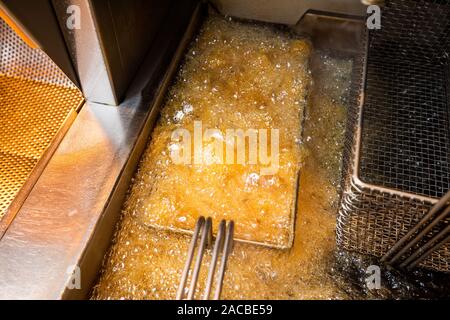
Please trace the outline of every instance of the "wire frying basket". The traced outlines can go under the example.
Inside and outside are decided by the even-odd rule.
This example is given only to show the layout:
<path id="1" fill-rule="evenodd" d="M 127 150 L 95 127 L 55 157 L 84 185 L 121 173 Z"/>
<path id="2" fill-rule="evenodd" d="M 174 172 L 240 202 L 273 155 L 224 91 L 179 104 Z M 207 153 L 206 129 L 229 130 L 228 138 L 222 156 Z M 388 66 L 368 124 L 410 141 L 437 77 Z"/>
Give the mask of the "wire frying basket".
<path id="1" fill-rule="evenodd" d="M 353 74 L 353 83 L 344 152 L 342 194 L 337 225 L 337 242 L 343 249 L 381 257 L 430 209 L 432 205 L 450 189 L 450 121 L 449 117 L 450 95 L 450 1 L 424 0 L 387 0 L 382 10 L 381 30 L 366 30 L 363 54 L 356 59 Z M 438 271 L 450 272 L 450 244 L 447 243 L 422 262 L 419 266 Z"/>

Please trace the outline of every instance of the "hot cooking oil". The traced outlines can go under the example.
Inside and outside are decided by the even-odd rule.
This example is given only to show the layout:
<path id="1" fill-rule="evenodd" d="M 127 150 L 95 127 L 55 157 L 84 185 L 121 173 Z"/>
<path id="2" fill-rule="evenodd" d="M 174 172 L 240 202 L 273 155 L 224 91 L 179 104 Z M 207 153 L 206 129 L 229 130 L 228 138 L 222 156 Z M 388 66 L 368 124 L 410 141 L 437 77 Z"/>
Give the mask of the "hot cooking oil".
<path id="1" fill-rule="evenodd" d="M 169 93 L 159 121 L 151 137 L 151 141 L 140 165 L 125 210 L 133 212 L 144 225 L 162 228 L 192 230 L 199 215 L 212 217 L 215 228 L 222 219 L 235 220 L 235 238 L 259 242 L 279 247 L 288 247 L 292 238 L 293 219 L 298 173 L 302 164 L 301 135 L 301 125 L 310 79 L 308 64 L 310 46 L 308 42 L 264 26 L 231 21 L 214 15 L 204 24 L 187 55 L 176 80 Z"/>
<path id="2" fill-rule="evenodd" d="M 448 292 L 448 280 L 417 271 L 409 278 L 390 270 L 383 269 L 382 289 L 369 291 L 366 285 L 367 267 L 377 263 L 369 258 L 346 254 L 336 248 L 335 232 L 346 116 L 346 108 L 351 81 L 352 59 L 331 55 L 325 52 L 312 51 L 309 67 L 312 71 L 313 85 L 309 91 L 303 124 L 303 138 L 300 142 L 300 187 L 298 191 L 298 210 L 295 225 L 295 239 L 291 250 L 278 250 L 236 242 L 228 263 L 222 294 L 222 299 L 318 299 L 443 297 L 442 292 Z M 175 299 L 190 240 L 190 236 L 148 228 L 139 221 L 140 214 L 136 202 L 142 201 L 132 194 L 125 206 L 111 249 L 105 259 L 100 279 L 93 292 L 92 299 Z M 280 43 L 278 37 L 287 38 L 269 28 L 246 23 L 247 27 L 265 37 L 268 42 Z M 191 108 L 188 104 L 183 112 L 172 103 L 173 109 L 165 109 L 166 123 L 190 116 Z M 208 249 L 204 259 L 197 288 L 197 295 L 203 291 L 211 255 Z M 237 38 L 245 25 L 222 20 L 217 24 L 236 29 L 224 39 L 229 44 L 234 34 Z M 284 128 L 296 127 L 294 131 L 286 130 L 284 134 L 291 134 L 296 139 L 299 117 L 288 114 Z M 224 109 L 211 120 L 232 119 L 224 116 L 230 109 Z M 307 55 L 302 43 L 300 53 L 306 60 Z M 197 51 L 191 52 L 187 59 L 196 59 Z M 302 77 L 306 63 L 295 77 Z M 144 163 L 151 162 L 147 153 Z M 184 100 L 180 95 L 174 98 Z M 258 70 L 255 77 L 261 76 Z M 189 84 L 186 77 L 185 86 Z M 211 21 L 207 25 L 213 26 Z"/>
<path id="3" fill-rule="evenodd" d="M 294 246 L 288 251 L 277 250 L 239 243 L 236 243 L 227 267 L 222 298 L 229 299 L 336 299 L 349 297 L 344 284 L 337 282 L 333 272 L 333 260 L 335 248 L 335 226 L 338 198 L 338 188 L 340 176 L 340 167 L 345 121 L 345 106 L 340 98 L 345 95 L 350 81 L 351 61 L 333 59 L 325 55 L 320 57 L 320 76 L 327 80 L 328 86 L 317 88 L 314 98 L 308 106 L 304 130 L 304 163 L 301 170 L 301 174 Z M 101 279 L 94 291 L 94 299 L 174 299 L 185 261 L 190 237 L 163 231 L 150 231 L 139 223 L 131 211 L 125 211 L 111 250 L 107 257 Z M 210 255 L 206 254 L 200 277 L 198 291 L 202 290 Z M 332 84 L 340 81 L 339 85 Z"/>
<path id="4" fill-rule="evenodd" d="M 333 255 L 335 248 L 335 226 L 341 158 L 346 110 L 344 100 L 350 83 L 351 59 L 335 59 L 323 54 L 315 59 L 317 82 L 304 114 L 305 100 L 311 78 L 308 69 L 310 47 L 307 42 L 291 37 L 265 26 L 236 22 L 213 16 L 207 21 L 189 53 L 162 112 L 161 120 L 152 136 L 152 141 L 144 156 L 123 212 L 112 247 L 106 258 L 100 281 L 94 290 L 93 299 L 174 299 L 190 241 L 190 236 L 150 228 L 141 222 L 142 217 L 148 224 L 171 225 L 189 228 L 199 213 L 206 215 L 228 212 L 221 209 L 223 204 L 237 210 L 229 213 L 240 226 L 240 236 L 248 234 L 255 238 L 284 239 L 288 204 L 287 198 L 295 171 L 299 168 L 301 173 L 294 244 L 289 251 L 277 250 L 237 242 L 228 264 L 222 297 L 227 299 L 344 298 L 348 296 L 331 274 Z M 171 128 L 193 125 L 193 121 L 201 119 L 211 127 L 225 129 L 237 123 L 244 128 L 267 128 L 274 126 L 280 128 L 281 143 L 286 159 L 279 160 L 282 168 L 278 175 L 276 184 L 267 186 L 259 180 L 257 185 L 248 184 L 246 167 L 218 168 L 202 167 L 205 176 L 195 174 L 196 167 L 180 169 L 170 163 L 169 145 Z M 248 187 L 255 193 L 257 199 L 284 213 L 269 211 L 270 224 L 261 220 L 255 229 L 251 223 L 258 223 L 258 205 L 239 207 Z M 210 255 L 206 254 L 197 290 L 202 290 Z M 224 182 L 229 183 L 240 192 L 221 191 Z M 198 208 L 196 198 L 199 191 L 202 205 Z M 305 113 L 304 129 L 300 127 Z M 203 192 L 199 187 L 211 187 Z M 156 177 L 160 182 L 153 184 Z"/>

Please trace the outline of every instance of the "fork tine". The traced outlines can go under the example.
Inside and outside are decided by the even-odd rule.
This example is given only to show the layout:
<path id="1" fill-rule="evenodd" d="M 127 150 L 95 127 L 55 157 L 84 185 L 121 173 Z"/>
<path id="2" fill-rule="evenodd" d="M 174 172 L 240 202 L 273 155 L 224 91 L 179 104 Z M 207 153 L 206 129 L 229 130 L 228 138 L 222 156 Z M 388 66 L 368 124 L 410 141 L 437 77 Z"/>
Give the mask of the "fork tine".
<path id="1" fill-rule="evenodd" d="M 195 250 L 196 243 L 201 229 L 205 220 L 204 217 L 200 217 L 197 221 L 188 251 L 187 258 L 182 274 L 181 280 L 177 291 L 176 297 L 177 301 L 183 299 L 184 294 L 184 290 L 188 276 L 190 268 L 193 258 Z"/>

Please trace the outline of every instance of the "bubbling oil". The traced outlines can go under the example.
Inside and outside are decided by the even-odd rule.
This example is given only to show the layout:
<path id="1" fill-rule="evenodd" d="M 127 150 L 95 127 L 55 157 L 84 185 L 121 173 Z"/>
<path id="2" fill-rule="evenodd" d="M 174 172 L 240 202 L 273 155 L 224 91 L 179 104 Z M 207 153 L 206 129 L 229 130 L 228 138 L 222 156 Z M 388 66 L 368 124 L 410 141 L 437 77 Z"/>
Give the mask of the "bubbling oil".
<path id="1" fill-rule="evenodd" d="M 301 123 L 310 80 L 308 65 L 310 46 L 308 42 L 267 27 L 233 21 L 217 16 L 211 16 L 205 23 L 187 55 L 176 80 L 169 93 L 159 121 L 152 135 L 150 144 L 140 164 L 126 209 L 134 211 L 141 221 L 148 226 L 173 229 L 192 230 L 199 216 L 212 217 L 214 228 L 223 219 L 236 221 L 235 238 L 261 242 L 280 247 L 289 247 L 292 236 L 294 208 L 298 174 L 301 164 Z M 176 132 L 182 132 L 184 136 L 173 138 Z M 209 139 L 205 137 L 208 128 L 212 134 Z M 236 138 L 239 130 L 243 135 L 240 141 Z M 174 154 L 182 160 L 180 164 L 174 158 Z"/>
<path id="2" fill-rule="evenodd" d="M 350 82 L 351 60 L 333 58 L 316 54 L 316 82 L 322 84 L 314 87 L 307 105 L 303 139 L 300 139 L 300 124 L 310 79 L 307 62 L 310 49 L 306 42 L 289 37 L 268 27 L 225 20 L 221 18 L 211 18 L 206 24 L 188 55 L 178 81 L 172 89 L 149 148 L 145 154 L 124 209 L 112 246 L 105 260 L 100 280 L 94 289 L 93 299 L 174 299 L 190 241 L 189 236 L 147 227 L 141 219 L 148 224 L 188 227 L 192 226 L 198 214 L 210 215 L 218 206 L 210 202 L 227 203 L 231 198 L 227 195 L 221 200 L 214 193 L 207 205 L 213 209 L 204 213 L 194 206 L 195 198 L 179 210 L 158 209 L 159 202 L 173 194 L 187 198 L 187 185 L 191 190 L 190 197 L 197 197 L 196 183 L 209 183 L 215 188 L 226 179 L 219 178 L 218 182 L 210 177 L 192 182 L 193 173 L 181 173 L 169 163 L 167 156 L 160 157 L 169 139 L 167 129 L 189 124 L 194 119 L 202 119 L 215 128 L 223 128 L 238 123 L 245 128 L 278 126 L 282 132 L 282 146 L 290 156 L 290 160 L 280 160 L 281 165 L 301 166 L 300 182 L 294 244 L 290 250 L 278 250 L 236 242 L 227 267 L 222 298 L 227 299 L 336 299 L 349 297 L 342 284 L 336 282 L 332 272 L 335 247 L 335 226 L 345 118 L 345 98 Z M 240 226 L 241 237 L 248 231 L 254 238 L 275 236 L 284 241 L 281 231 L 287 225 L 279 222 L 259 223 L 257 229 L 248 226 L 256 220 L 249 207 L 239 207 L 233 199 L 232 205 L 236 210 L 233 217 Z M 276 185 L 267 192 L 262 189 L 252 189 L 268 198 L 267 203 L 277 210 L 277 220 L 287 215 L 287 204 L 285 192 L 291 192 L 290 186 L 295 170 L 278 173 L 286 180 L 284 189 Z M 206 253 L 200 275 L 198 291 L 203 290 L 210 254 Z M 155 179 L 155 171 L 167 180 L 152 189 L 148 187 Z M 233 196 L 245 196 L 244 184 L 233 182 L 238 191 Z M 226 82 L 222 76 L 224 72 L 233 80 Z M 237 170 L 237 178 L 249 173 Z M 184 111 L 181 106 L 193 106 Z M 201 55 L 209 58 L 198 59 Z M 178 178 L 170 180 L 173 175 Z"/>

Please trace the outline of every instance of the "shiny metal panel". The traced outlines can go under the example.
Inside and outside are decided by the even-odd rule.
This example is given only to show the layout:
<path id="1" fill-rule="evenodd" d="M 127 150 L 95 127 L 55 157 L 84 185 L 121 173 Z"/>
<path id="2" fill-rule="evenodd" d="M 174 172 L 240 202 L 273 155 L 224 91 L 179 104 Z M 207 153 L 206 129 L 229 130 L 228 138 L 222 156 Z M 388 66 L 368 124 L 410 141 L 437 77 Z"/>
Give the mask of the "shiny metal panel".
<path id="1" fill-rule="evenodd" d="M 329 14 L 334 14 L 344 16 L 358 16 L 363 17 L 366 13 L 366 6 L 362 4 L 361 0 L 279 0 L 275 1 L 267 0 L 213 0 L 212 2 L 218 9 L 221 13 L 241 18 L 292 25 L 296 24 L 306 13 L 311 11 L 318 12 L 325 12 Z"/>
<path id="2" fill-rule="evenodd" d="M 33 44 L 38 45 L 40 49 L 46 53 L 51 59 L 66 75 L 72 82 L 78 86 L 78 79 L 74 70 L 64 39 L 61 33 L 53 7 L 50 0 L 0 0 L 0 9 L 7 17 L 19 30 L 16 30 L 30 39 L 29 44 Z"/>
<path id="3" fill-rule="evenodd" d="M 18 214 L 0 242 L 0 299 L 40 299 L 85 298 L 89 293 L 112 235 L 129 182 L 156 118 L 167 88 L 198 21 L 199 15 L 195 15 L 187 28 L 194 6 L 193 2 L 185 1 L 169 21 L 162 26 L 153 46 L 123 103 L 118 108 L 89 102 L 84 106 L 37 182 Z M 81 289 L 67 287 L 72 281 L 72 272 L 80 266 Z"/>
<path id="4" fill-rule="evenodd" d="M 80 80 L 81 88 L 86 99 L 90 101 L 113 105 L 118 105 L 118 98 L 115 91 L 108 63 L 104 54 L 104 48 L 99 37 L 94 15 L 88 0 L 65 0 L 63 1 L 55 1 L 54 4 L 58 19 L 64 36 L 76 71 Z M 68 17 L 67 8 L 71 5 L 78 6 L 80 10 L 80 29 L 69 30 L 66 25 L 66 21 Z"/>
<path id="5" fill-rule="evenodd" d="M 0 193 L 0 239 L 20 208 L 42 170 L 72 121 L 76 116 L 76 111 L 84 99 L 80 92 L 64 74 L 48 57 L 43 51 L 37 48 L 31 49 L 4 20 L 0 19 Z"/>
<path id="6" fill-rule="evenodd" d="M 88 101 L 112 105 L 118 105 L 122 100 L 158 31 L 159 27 L 166 16 L 170 7 L 174 5 L 172 1 L 150 0 L 109 0 L 105 1 L 91 0 L 53 0 L 53 4 L 56 11 L 60 26 L 68 47 L 85 96 Z M 80 28 L 69 29 L 66 25 L 69 15 L 66 10 L 70 6 L 77 6 L 80 11 Z"/>
<path id="7" fill-rule="evenodd" d="M 14 221 L 0 242 L 0 298 L 19 298 L 56 299 L 61 297 L 70 278 L 70 273 L 78 264 L 85 247 L 89 241 L 97 223 L 102 219 L 102 212 L 115 186 L 116 180 L 124 166 L 133 145 L 132 140 L 136 138 L 146 114 L 137 108 L 113 108 L 96 104 L 87 104 L 83 108 L 58 149 L 46 168 Z"/>

